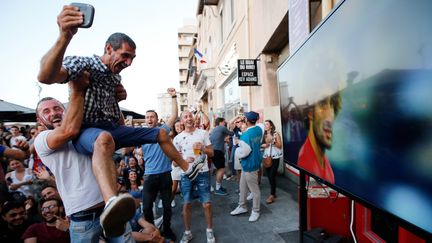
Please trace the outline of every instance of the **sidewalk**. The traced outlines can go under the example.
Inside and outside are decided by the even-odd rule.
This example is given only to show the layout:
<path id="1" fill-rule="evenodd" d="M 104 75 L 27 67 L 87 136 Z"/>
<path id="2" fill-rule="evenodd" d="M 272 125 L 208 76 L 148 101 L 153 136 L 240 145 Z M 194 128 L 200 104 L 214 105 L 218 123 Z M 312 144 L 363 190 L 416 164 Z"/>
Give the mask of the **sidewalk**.
<path id="1" fill-rule="evenodd" d="M 265 200 L 269 194 L 269 185 L 267 177 L 263 176 L 261 186 L 261 216 L 257 222 L 251 223 L 248 220 L 250 214 L 251 200 L 248 204 L 249 208 L 249 213 L 231 217 L 230 212 L 237 206 L 238 200 L 238 193 L 234 193 L 238 187 L 237 182 L 230 180 L 223 180 L 223 186 L 227 188 L 229 195 L 225 196 L 220 196 L 212 194 L 213 216 L 213 229 L 217 243 L 240 243 L 285 242 L 294 243 L 299 242 L 298 235 L 298 211 L 297 186 L 292 181 L 280 175 L 277 179 L 278 186 L 277 191 L 277 200 L 272 204 L 266 204 Z M 192 242 L 201 243 L 206 241 L 206 224 L 203 210 L 201 204 L 197 201 L 192 202 L 192 216 L 191 229 L 193 236 Z M 178 193 L 175 198 L 177 206 L 173 209 L 172 224 L 172 228 L 177 236 L 177 242 L 180 241 L 184 230 L 181 212 L 182 210 L 182 199 Z M 214 187 L 214 176 L 212 176 L 212 184 Z M 161 209 L 158 209 L 158 213 L 161 213 Z"/>

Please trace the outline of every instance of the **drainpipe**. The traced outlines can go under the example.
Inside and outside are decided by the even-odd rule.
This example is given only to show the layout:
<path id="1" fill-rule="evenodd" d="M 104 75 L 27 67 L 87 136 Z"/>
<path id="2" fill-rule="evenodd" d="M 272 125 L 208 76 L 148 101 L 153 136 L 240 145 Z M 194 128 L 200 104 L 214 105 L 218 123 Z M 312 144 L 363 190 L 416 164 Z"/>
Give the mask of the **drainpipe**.
<path id="1" fill-rule="evenodd" d="M 246 34 L 246 42 L 247 58 L 250 58 L 250 29 L 249 16 L 249 12 L 250 0 L 246 0 L 247 7 L 246 10 L 246 23 L 247 27 Z M 252 109 L 252 86 L 248 86 L 248 99 L 249 111 L 253 110 Z"/>

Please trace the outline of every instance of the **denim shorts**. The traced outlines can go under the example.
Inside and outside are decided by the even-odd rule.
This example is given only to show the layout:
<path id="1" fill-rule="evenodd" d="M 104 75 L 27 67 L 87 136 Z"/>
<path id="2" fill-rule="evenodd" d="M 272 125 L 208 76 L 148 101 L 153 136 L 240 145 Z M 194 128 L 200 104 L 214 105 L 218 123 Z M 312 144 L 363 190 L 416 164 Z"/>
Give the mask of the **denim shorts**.
<path id="1" fill-rule="evenodd" d="M 194 198 L 194 193 L 195 191 L 199 198 L 200 203 L 204 203 L 211 202 L 210 183 L 210 176 L 209 172 L 201 172 L 203 173 L 198 173 L 197 178 L 193 181 L 192 182 L 184 175 L 181 176 L 181 190 L 183 197 L 184 204 L 185 203 L 190 203 Z"/>
<path id="2" fill-rule="evenodd" d="M 144 144 L 157 142 L 157 138 L 160 128 L 137 128 L 125 126 L 111 125 L 101 125 L 89 126 L 88 124 L 82 129 L 78 138 L 73 141 L 75 147 L 79 153 L 84 154 L 91 155 L 94 150 L 94 144 L 97 138 L 101 132 L 105 131 L 111 134 L 114 140 L 116 147 L 116 149 L 124 147 L 131 147 L 140 146 Z"/>

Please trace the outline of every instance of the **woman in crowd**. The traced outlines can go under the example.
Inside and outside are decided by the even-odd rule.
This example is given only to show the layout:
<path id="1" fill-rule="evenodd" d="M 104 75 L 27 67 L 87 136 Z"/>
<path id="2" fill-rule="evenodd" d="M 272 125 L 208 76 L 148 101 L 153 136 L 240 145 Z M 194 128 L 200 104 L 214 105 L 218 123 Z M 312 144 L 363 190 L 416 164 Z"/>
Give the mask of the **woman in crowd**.
<path id="1" fill-rule="evenodd" d="M 172 199 L 171 206 L 174 207 L 175 207 L 175 199 L 174 199 L 178 189 L 179 182 L 181 178 L 181 175 L 182 171 L 180 167 L 176 166 L 175 162 L 173 162 L 171 174 L 172 178 Z M 184 126 L 180 121 L 178 118 L 174 123 L 174 129 L 172 129 L 171 139 L 172 137 L 172 139 L 184 130 Z M 179 151 L 180 153 L 182 152 L 180 151 Z"/>
<path id="2" fill-rule="evenodd" d="M 138 198 L 140 197 L 141 193 L 141 189 L 140 188 L 141 184 L 141 180 L 138 177 L 137 171 L 133 169 L 131 169 L 128 174 L 128 178 L 126 181 L 126 188 L 131 195 L 135 197 L 135 196 L 139 196 Z"/>
<path id="3" fill-rule="evenodd" d="M 264 124 L 265 132 L 262 147 L 265 148 L 263 156 L 264 158 L 268 157 L 272 157 L 272 164 L 269 168 L 265 168 L 268 179 L 270 184 L 271 192 L 269 196 L 266 201 L 267 205 L 273 203 L 276 197 L 276 179 L 277 171 L 279 167 L 280 158 L 282 157 L 282 144 L 281 137 L 279 133 L 275 131 L 274 123 L 270 120 L 266 120 Z"/>
<path id="4" fill-rule="evenodd" d="M 238 115 L 229 123 L 230 125 L 230 129 L 235 133 L 232 137 L 231 162 L 232 161 L 230 165 L 232 175 L 236 175 L 236 180 L 238 181 L 240 180 L 241 172 L 241 168 L 240 161 L 239 159 L 235 157 L 235 153 L 240 136 L 242 133 L 242 125 L 245 125 L 244 117 L 242 115 Z"/>
<path id="5" fill-rule="evenodd" d="M 123 177 L 125 181 L 127 181 L 129 177 L 129 171 L 131 170 L 135 170 L 138 180 L 140 180 L 140 185 L 144 184 L 143 183 L 143 177 L 144 171 L 139 167 L 138 163 L 138 159 L 133 155 L 131 155 L 128 160 L 127 167 L 128 168 L 123 169 Z"/>
<path id="6" fill-rule="evenodd" d="M 9 165 L 12 171 L 7 173 L 5 177 L 6 181 L 8 182 L 9 190 L 12 191 L 19 191 L 23 193 L 26 197 L 30 196 L 34 196 L 34 191 L 31 185 L 32 185 L 33 179 L 32 180 L 33 174 L 31 170 L 32 169 L 25 168 L 25 167 L 22 161 L 14 159 L 13 159 L 9 161 Z"/>

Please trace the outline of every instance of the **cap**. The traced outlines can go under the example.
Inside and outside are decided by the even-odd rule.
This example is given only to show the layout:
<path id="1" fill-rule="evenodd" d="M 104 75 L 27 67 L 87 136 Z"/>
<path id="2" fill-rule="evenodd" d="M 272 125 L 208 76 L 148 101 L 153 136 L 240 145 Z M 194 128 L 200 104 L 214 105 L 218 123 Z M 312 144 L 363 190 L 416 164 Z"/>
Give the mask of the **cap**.
<path id="1" fill-rule="evenodd" d="M 250 112 L 245 112 L 244 115 L 248 120 L 252 122 L 256 122 L 259 118 L 259 114 L 253 111 L 248 111 Z"/>

